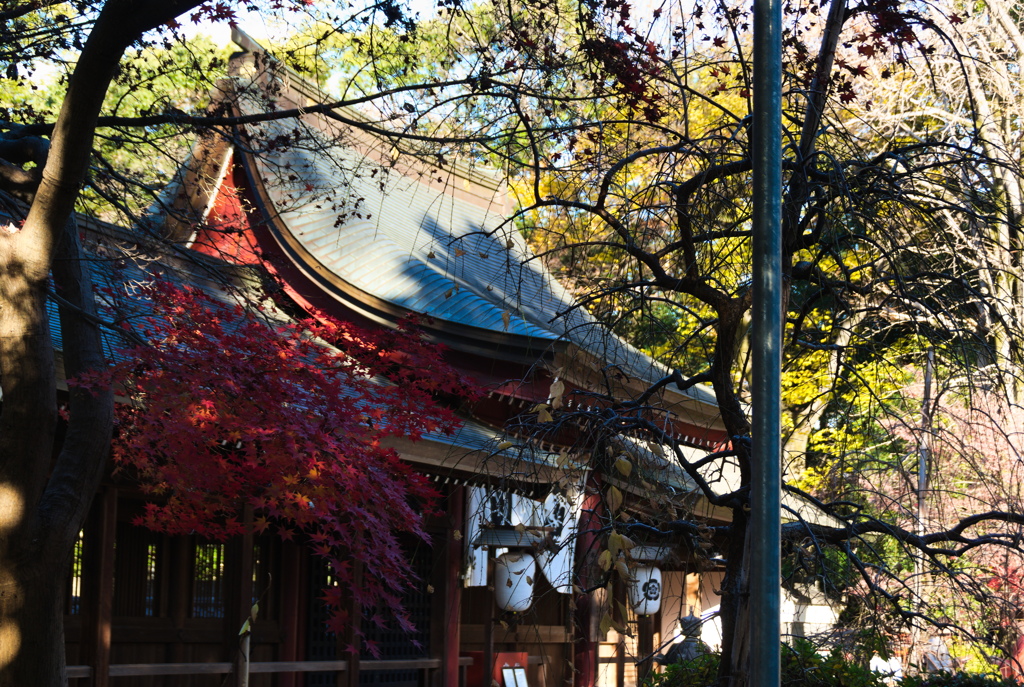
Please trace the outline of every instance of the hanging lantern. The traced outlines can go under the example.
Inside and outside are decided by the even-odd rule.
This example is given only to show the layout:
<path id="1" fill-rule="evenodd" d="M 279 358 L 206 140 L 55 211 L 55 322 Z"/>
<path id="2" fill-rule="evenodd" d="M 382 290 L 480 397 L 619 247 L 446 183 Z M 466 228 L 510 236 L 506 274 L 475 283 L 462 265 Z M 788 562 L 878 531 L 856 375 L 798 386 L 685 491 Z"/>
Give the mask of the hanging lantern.
<path id="1" fill-rule="evenodd" d="M 495 601 L 502 610 L 520 612 L 528 610 L 532 603 L 536 571 L 536 561 L 533 555 L 525 552 L 509 552 L 503 554 L 495 559 L 494 576 Z"/>
<path id="2" fill-rule="evenodd" d="M 642 565 L 636 568 L 633 572 L 635 580 L 628 585 L 628 594 L 631 607 L 638 615 L 645 616 L 657 613 L 660 609 L 662 594 L 662 573 L 659 567 Z"/>

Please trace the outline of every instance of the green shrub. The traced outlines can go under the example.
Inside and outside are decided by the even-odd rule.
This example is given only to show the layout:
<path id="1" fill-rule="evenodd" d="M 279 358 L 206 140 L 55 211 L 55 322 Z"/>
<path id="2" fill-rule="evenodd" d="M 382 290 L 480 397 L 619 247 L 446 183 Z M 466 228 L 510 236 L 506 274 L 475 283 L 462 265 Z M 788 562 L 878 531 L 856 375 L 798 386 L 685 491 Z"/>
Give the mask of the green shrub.
<path id="1" fill-rule="evenodd" d="M 944 672 L 913 676 L 909 676 L 901 680 L 899 687 L 1020 687 L 1020 683 L 1012 678 L 1004 678 L 997 675 L 980 673 L 948 673 Z"/>
<path id="2" fill-rule="evenodd" d="M 847 658 L 838 648 L 824 656 L 818 652 L 813 644 L 803 639 L 797 639 L 790 645 L 783 644 L 781 656 L 782 670 L 781 684 L 785 687 L 886 687 L 882 677 L 865 666 Z"/>
<path id="3" fill-rule="evenodd" d="M 715 684 L 719 667 L 719 655 L 715 653 L 707 653 L 688 661 L 666 665 L 661 673 L 652 673 L 645 682 L 646 687 L 705 687 Z"/>
<path id="4" fill-rule="evenodd" d="M 798 639 L 790 645 L 783 645 L 781 657 L 782 677 L 781 681 L 782 687 L 886 687 L 880 676 L 872 672 L 867 668 L 848 660 L 837 650 L 826 656 L 820 655 L 809 641 Z M 707 687 L 716 683 L 720 657 L 716 654 L 706 654 L 689 661 L 669 665 L 659 674 L 652 674 L 645 683 L 647 687 Z M 964 685 L 961 687 L 983 687 L 979 685 Z M 912 687 L 940 687 L 916 685 Z M 993 685 L 984 687 L 1003 687 Z"/>

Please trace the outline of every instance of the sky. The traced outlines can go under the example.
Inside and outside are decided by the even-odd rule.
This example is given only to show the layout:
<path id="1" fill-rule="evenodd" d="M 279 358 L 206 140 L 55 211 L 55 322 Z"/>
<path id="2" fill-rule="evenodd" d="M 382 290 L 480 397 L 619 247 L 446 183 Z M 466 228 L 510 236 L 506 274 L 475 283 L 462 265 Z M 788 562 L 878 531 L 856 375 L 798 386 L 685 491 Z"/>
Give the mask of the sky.
<path id="1" fill-rule="evenodd" d="M 262 42 L 269 38 L 283 39 L 290 32 L 289 27 L 278 20 L 272 19 L 257 11 L 240 11 L 237 24 L 239 28 L 258 42 Z M 184 34 L 190 38 L 199 35 L 206 35 L 216 44 L 222 46 L 231 44 L 231 28 L 228 23 L 205 21 L 195 24 L 183 20 L 182 27 Z M 435 0 L 405 0 L 404 5 L 415 14 L 419 14 L 421 19 L 433 16 L 436 10 Z"/>
<path id="2" fill-rule="evenodd" d="M 238 27 L 258 42 L 264 42 L 267 38 L 285 39 L 290 32 L 288 25 L 279 21 L 275 22 L 257 11 L 241 11 L 239 15 Z M 198 24 L 182 22 L 185 34 L 190 37 L 201 34 L 209 37 L 218 45 L 228 45 L 232 42 L 230 25 L 225 22 L 215 22 L 205 21 Z M 663 9 L 668 3 L 664 0 L 632 0 L 630 4 L 634 20 L 640 20 L 640 24 L 650 19 L 656 8 Z M 403 0 L 404 6 L 414 14 L 418 14 L 422 20 L 436 15 L 436 0 Z M 684 5 L 690 4 L 687 0 Z"/>

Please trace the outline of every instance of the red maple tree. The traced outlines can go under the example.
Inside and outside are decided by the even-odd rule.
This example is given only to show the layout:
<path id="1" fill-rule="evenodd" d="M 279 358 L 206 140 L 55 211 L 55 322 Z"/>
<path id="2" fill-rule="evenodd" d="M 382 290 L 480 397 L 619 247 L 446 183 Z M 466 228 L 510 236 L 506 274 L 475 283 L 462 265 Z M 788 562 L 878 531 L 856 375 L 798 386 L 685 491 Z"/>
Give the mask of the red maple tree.
<path id="1" fill-rule="evenodd" d="M 346 620 L 342 599 L 349 597 L 366 607 L 388 608 L 401 628 L 411 628 L 400 604 L 400 593 L 414 578 L 399 539 L 409 534 L 425 539 L 422 514 L 433 509 L 437 495 L 430 483 L 381 442 L 388 437 L 420 438 L 426 433 L 450 433 L 461 423 L 451 405 L 477 396 L 473 384 L 445 362 L 440 347 L 425 342 L 409 319 L 396 330 L 366 330 L 319 313 L 305 320 L 276 322 L 268 312 L 220 302 L 202 291 L 157 281 L 143 290 L 153 309 L 141 331 L 148 344 L 122 351 L 126 360 L 100 375 L 76 380 L 86 386 L 112 381 L 122 384 L 131 402 L 119 405 L 119 428 L 112 453 L 118 470 L 133 473 L 154 500 L 137 522 L 158 531 L 223 539 L 240 534 L 249 526 L 256 532 L 275 531 L 284 539 L 300 539 L 329 564 L 334 582 L 323 597 L 332 611 L 330 626 L 338 630 Z M 353 584 L 354 562 L 362 563 L 361 582 Z M 246 506 L 252 509 L 251 526 L 240 517 Z"/>

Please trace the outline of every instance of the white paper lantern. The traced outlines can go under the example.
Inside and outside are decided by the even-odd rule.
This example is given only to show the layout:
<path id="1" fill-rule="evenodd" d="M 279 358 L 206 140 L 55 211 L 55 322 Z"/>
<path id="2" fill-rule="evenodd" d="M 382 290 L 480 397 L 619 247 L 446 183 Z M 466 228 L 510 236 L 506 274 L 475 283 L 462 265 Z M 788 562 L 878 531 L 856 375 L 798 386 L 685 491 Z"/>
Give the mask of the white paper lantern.
<path id="1" fill-rule="evenodd" d="M 637 613 L 642 616 L 652 615 L 659 611 L 662 597 L 662 573 L 659 568 L 652 566 L 639 566 L 632 572 L 636 580 L 628 585 L 628 594 L 631 607 Z"/>
<path id="2" fill-rule="evenodd" d="M 495 600 L 498 606 L 504 610 L 519 612 L 528 610 L 532 603 L 536 571 L 536 561 L 533 555 L 523 552 L 509 552 L 495 558 L 494 577 Z"/>

